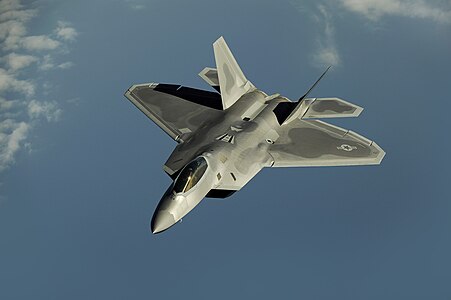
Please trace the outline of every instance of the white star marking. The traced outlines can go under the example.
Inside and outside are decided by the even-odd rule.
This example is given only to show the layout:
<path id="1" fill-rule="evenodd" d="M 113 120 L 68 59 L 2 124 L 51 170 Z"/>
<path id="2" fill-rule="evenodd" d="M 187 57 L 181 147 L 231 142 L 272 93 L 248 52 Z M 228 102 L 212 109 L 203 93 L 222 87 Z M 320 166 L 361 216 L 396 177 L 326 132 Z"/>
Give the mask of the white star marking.
<path id="1" fill-rule="evenodd" d="M 354 150 L 358 148 L 357 147 L 348 145 L 349 144 L 343 144 L 340 146 L 336 148 L 339 150 L 341 150 L 349 152 Z"/>

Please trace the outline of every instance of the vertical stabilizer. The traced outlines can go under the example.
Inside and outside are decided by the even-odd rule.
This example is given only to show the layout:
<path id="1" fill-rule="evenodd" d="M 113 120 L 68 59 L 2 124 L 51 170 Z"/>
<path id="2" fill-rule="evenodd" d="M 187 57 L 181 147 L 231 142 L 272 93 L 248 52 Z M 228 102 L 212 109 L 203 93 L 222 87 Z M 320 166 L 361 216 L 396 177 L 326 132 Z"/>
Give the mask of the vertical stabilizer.
<path id="1" fill-rule="evenodd" d="M 227 45 L 223 37 L 222 36 L 217 40 L 213 44 L 215 59 L 216 63 L 221 94 L 224 110 L 231 106 L 244 94 L 254 89 L 255 88 L 251 82 L 247 80 Z"/>

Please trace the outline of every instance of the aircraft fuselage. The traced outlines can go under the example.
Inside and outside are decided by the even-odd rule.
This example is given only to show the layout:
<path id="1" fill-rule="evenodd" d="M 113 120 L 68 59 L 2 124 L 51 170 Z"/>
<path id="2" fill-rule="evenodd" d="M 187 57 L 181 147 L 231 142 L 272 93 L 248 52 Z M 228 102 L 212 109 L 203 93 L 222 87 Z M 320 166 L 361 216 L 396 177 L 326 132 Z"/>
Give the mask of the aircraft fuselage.
<path id="1" fill-rule="evenodd" d="M 288 101 L 281 97 L 270 98 L 260 91 L 257 90 L 243 96 L 235 105 L 224 111 L 224 116 L 215 123 L 206 124 L 197 132 L 182 136 L 183 142 L 177 146 L 168 161 L 178 160 L 178 153 L 186 155 L 190 148 L 197 150 L 191 157 L 182 159 L 189 162 L 201 158 L 207 162 L 207 168 L 201 179 L 188 191 L 174 191 L 174 185 L 180 178 L 183 168 L 162 198 L 154 214 L 151 224 L 151 230 L 155 233 L 163 231 L 176 223 L 201 202 L 206 195 L 226 180 L 247 182 L 255 176 L 263 167 L 271 165 L 273 161 L 271 156 L 268 152 L 268 147 L 276 141 L 279 135 L 276 130 L 280 127 L 273 112 L 276 105 L 282 101 Z"/>
<path id="2" fill-rule="evenodd" d="M 277 94 L 270 96 L 255 87 L 245 76 L 222 36 L 213 43 L 216 68 L 205 67 L 198 75 L 218 92 L 201 90 L 176 84 L 154 83 L 135 84 L 126 91 L 125 96 L 140 110 L 174 140 L 179 142 L 162 168 L 174 180 L 160 201 L 151 220 L 151 232 L 157 233 L 167 229 L 176 223 L 201 202 L 204 197 L 225 197 L 245 186 L 263 167 L 292 167 L 374 165 L 380 164 L 386 153 L 376 143 L 352 131 L 330 124 L 318 119 L 359 116 L 363 108 L 339 98 L 306 98 L 330 68 L 329 66 L 310 88 L 295 102 Z"/>

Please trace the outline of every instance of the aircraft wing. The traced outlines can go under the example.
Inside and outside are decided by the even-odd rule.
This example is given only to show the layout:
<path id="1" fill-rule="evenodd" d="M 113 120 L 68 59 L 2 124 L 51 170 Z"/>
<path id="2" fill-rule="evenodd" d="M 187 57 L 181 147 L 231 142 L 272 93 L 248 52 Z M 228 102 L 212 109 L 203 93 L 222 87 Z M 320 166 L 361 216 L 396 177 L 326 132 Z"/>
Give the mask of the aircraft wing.
<path id="1" fill-rule="evenodd" d="M 125 96 L 139 109 L 176 141 L 180 141 L 183 134 L 194 132 L 198 129 L 206 122 L 223 114 L 222 107 L 222 99 L 219 93 L 200 90 L 172 84 L 147 83 L 132 86 L 126 91 Z"/>
<path id="2" fill-rule="evenodd" d="M 351 131 L 317 120 L 304 120 L 298 119 L 286 124 L 279 138 L 274 144 L 270 146 L 269 151 L 274 160 L 273 167 L 294 167 L 317 166 L 332 166 L 365 165 L 379 164 L 386 153 L 375 143 Z"/>

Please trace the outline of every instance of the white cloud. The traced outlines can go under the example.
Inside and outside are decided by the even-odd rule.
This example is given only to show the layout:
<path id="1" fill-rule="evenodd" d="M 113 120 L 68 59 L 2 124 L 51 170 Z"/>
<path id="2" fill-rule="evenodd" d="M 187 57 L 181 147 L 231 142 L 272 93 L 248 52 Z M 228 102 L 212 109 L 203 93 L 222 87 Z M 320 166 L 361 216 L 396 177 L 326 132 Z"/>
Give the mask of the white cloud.
<path id="1" fill-rule="evenodd" d="M 53 60 L 50 55 L 47 54 L 46 56 L 45 54 L 39 64 L 39 68 L 44 71 L 52 69 L 55 67 Z"/>
<path id="2" fill-rule="evenodd" d="M 137 10 L 141 10 L 145 9 L 145 5 L 139 4 L 135 4 L 131 6 L 132 9 Z"/>
<path id="3" fill-rule="evenodd" d="M 361 14 L 371 20 L 376 20 L 385 15 L 401 16 L 414 18 L 429 19 L 439 22 L 447 23 L 451 23 L 451 9 L 449 1 L 434 1 L 414 0 L 339 0 L 345 8 L 351 11 Z"/>
<path id="4" fill-rule="evenodd" d="M 335 47 L 324 47 L 320 49 L 314 55 L 314 60 L 317 65 L 321 67 L 328 66 L 328 65 L 337 66 L 340 64 L 340 57 Z"/>
<path id="5" fill-rule="evenodd" d="M 59 120 L 61 115 L 62 111 L 58 106 L 56 102 L 31 100 L 28 105 L 28 114 L 31 120 L 32 119 L 38 119 L 43 117 L 49 122 L 55 122 Z"/>
<path id="6" fill-rule="evenodd" d="M 35 63 L 38 63 L 39 70 L 60 69 L 60 70 L 69 68 L 74 64 L 70 61 L 55 63 L 55 55 L 61 56 L 66 42 L 73 41 L 78 34 L 76 30 L 66 22 L 59 22 L 54 30 L 50 34 L 32 35 L 27 34 L 27 24 L 38 12 L 34 9 L 28 9 L 18 0 L 0 0 L 0 50 L 3 55 L 0 59 L 0 172 L 5 170 L 12 165 L 18 152 L 24 147 L 30 149 L 31 143 L 27 139 L 30 131 L 36 128 L 40 121 L 55 122 L 61 118 L 62 110 L 56 101 L 40 101 L 35 99 L 45 96 L 47 99 L 51 95 L 45 87 L 45 78 L 30 75 L 30 72 L 36 72 L 36 69 L 28 68 Z M 43 88 L 37 89 L 39 82 L 44 80 Z M 9 100 L 12 96 L 15 100 Z M 26 68 L 27 73 L 23 72 Z"/>
<path id="7" fill-rule="evenodd" d="M 2 0 L 0 7 L 0 13 L 2 13 L 13 10 L 22 9 L 23 7 L 23 6 L 20 2 L 20 0 Z"/>
<path id="8" fill-rule="evenodd" d="M 0 40 L 3 40 L 2 44 L 3 44 L 2 48 L 5 50 L 18 49 L 20 44 L 21 39 L 26 33 L 26 29 L 23 22 L 14 20 L 10 20 L 5 22 L 0 23 Z"/>
<path id="9" fill-rule="evenodd" d="M 26 138 L 28 134 L 30 127 L 27 123 L 23 122 L 16 122 L 10 119 L 6 119 L 0 123 L 0 171 L 7 169 L 10 165 L 14 163 L 15 154 L 19 151 L 21 146 L 23 142 Z"/>
<path id="10" fill-rule="evenodd" d="M 67 22 L 59 21 L 57 27 L 52 35 L 41 35 L 27 36 L 26 23 L 32 18 L 37 15 L 37 10 L 33 9 L 24 9 L 19 0 L 12 0 L 6 1 L 2 0 L 0 3 L 0 41 L 4 51 L 22 49 L 32 51 L 53 50 L 58 48 L 62 44 L 54 38 L 58 38 L 64 41 L 73 41 L 79 33 L 71 26 Z"/>
<path id="11" fill-rule="evenodd" d="M 23 55 L 12 52 L 1 59 L 6 63 L 10 70 L 15 71 L 27 67 L 38 60 L 38 58 L 34 56 L 30 55 Z"/>
<path id="12" fill-rule="evenodd" d="M 33 9 L 23 10 L 12 10 L 14 9 L 9 10 L 5 10 L 1 8 L 0 9 L 0 22 L 3 22 L 9 20 L 15 20 L 23 22 L 26 22 L 32 18 L 36 15 L 37 11 Z"/>
<path id="13" fill-rule="evenodd" d="M 142 10 L 146 8 L 147 7 L 143 4 L 139 2 L 142 2 L 138 0 L 125 0 L 125 2 L 128 6 L 130 8 L 134 10 Z"/>
<path id="14" fill-rule="evenodd" d="M 51 50 L 55 49 L 60 46 L 60 42 L 49 37 L 45 35 L 40 35 L 36 36 L 31 36 L 23 37 L 21 42 L 23 47 L 28 50 Z"/>
<path id="15" fill-rule="evenodd" d="M 14 74 L 9 73 L 5 70 L 1 68 L 0 69 L 0 93 L 8 91 L 12 91 L 21 93 L 25 95 L 30 96 L 34 94 L 35 88 L 31 81 L 27 80 L 21 80 L 16 78 Z"/>
<path id="16" fill-rule="evenodd" d="M 2 0 L 0 3 L 0 40 L 2 40 L 2 48 L 5 50 L 17 49 L 22 38 L 26 33 L 25 23 L 35 16 L 37 12 L 35 9 L 24 9 L 19 0 Z"/>
<path id="17" fill-rule="evenodd" d="M 69 61 L 57 64 L 53 61 L 53 58 L 49 55 L 44 55 L 44 56 L 41 62 L 40 60 L 39 67 L 40 70 L 46 71 L 58 68 L 59 69 L 67 69 L 73 67 L 74 63 Z"/>
<path id="18" fill-rule="evenodd" d="M 62 69 L 68 69 L 72 67 L 73 67 L 74 63 L 70 61 L 68 61 L 63 63 L 62 63 L 58 65 L 57 64 L 57 68 Z"/>
<path id="19" fill-rule="evenodd" d="M 337 47 L 335 40 L 335 29 L 330 15 L 328 11 L 324 5 L 318 5 L 318 9 L 320 14 L 314 16 L 315 20 L 321 28 L 321 34 L 317 37 L 316 42 L 317 46 L 314 54 L 313 55 L 313 61 L 315 65 L 322 68 L 329 65 L 338 66 L 341 62 L 340 56 Z"/>
<path id="20" fill-rule="evenodd" d="M 10 110 L 15 107 L 18 102 L 17 100 L 8 100 L 1 97 L 0 98 L 0 113 L 3 112 Z M 4 115 L 3 113 L 2 116 Z"/>
<path id="21" fill-rule="evenodd" d="M 58 24 L 58 26 L 55 31 L 57 36 L 62 39 L 68 41 L 73 41 L 78 36 L 78 32 L 66 22 L 59 21 Z"/>

